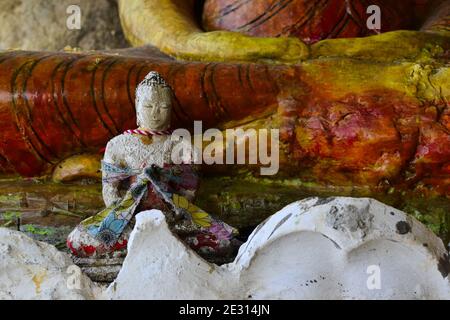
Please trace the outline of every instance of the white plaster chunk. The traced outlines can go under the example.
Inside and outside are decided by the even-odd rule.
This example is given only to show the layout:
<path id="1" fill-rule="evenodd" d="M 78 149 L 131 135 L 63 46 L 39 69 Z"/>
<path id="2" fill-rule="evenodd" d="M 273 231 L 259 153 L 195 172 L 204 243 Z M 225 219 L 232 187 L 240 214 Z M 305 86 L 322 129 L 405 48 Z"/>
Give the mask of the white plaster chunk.
<path id="1" fill-rule="evenodd" d="M 103 291 L 81 274 L 81 289 L 73 288 L 71 277 L 76 269 L 69 257 L 50 245 L 32 240 L 22 233 L 0 228 L 0 299 L 450 299 L 449 264 L 447 252 L 441 240 L 423 225 L 402 212 L 372 199 L 338 198 L 319 199 L 309 198 L 289 205 L 275 214 L 259 225 L 242 246 L 234 262 L 221 266 L 211 264 L 202 259 L 175 236 L 169 229 L 162 212 L 155 210 L 141 212 L 136 217 L 136 225 L 131 234 L 128 246 L 128 253 L 117 279 Z"/>
<path id="2" fill-rule="evenodd" d="M 400 211 L 374 200 L 365 198 L 358 199 L 341 197 L 324 199 L 310 198 L 289 205 L 262 223 L 242 246 L 234 262 L 219 267 L 205 262 L 176 238 L 169 230 L 162 213 L 157 210 L 146 211 L 137 215 L 137 222 L 129 243 L 128 254 L 118 278 L 108 288 L 101 297 L 107 299 L 450 299 L 447 252 L 441 240 L 419 222 Z"/>
<path id="3" fill-rule="evenodd" d="M 33 240 L 21 232 L 0 228 L 0 300 L 7 299 L 36 299 L 43 300 L 76 299 L 92 299 L 99 294 L 99 288 L 89 280 L 81 271 L 77 266 L 73 265 L 72 261 L 68 255 L 57 250 L 54 246 Z"/>
<path id="4" fill-rule="evenodd" d="M 217 268 L 200 257 L 177 238 L 172 233 L 169 229 L 162 212 L 158 210 L 150 210 L 139 213 L 136 217 L 136 223 L 128 244 L 128 254 L 116 281 L 111 284 L 103 298 L 112 299 L 226 299 L 231 297 L 228 289 L 222 291 L 223 282 L 225 278 Z"/>

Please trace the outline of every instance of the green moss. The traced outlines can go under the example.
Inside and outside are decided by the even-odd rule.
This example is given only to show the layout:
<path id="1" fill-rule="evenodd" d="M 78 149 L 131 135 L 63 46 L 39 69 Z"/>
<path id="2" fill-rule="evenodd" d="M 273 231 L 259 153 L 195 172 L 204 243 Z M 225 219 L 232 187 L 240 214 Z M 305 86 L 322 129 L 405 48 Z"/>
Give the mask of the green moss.
<path id="1" fill-rule="evenodd" d="M 325 197 L 336 196 L 371 197 L 414 216 L 421 221 L 437 234 L 447 243 L 450 239 L 450 198 L 443 196 L 425 196 L 419 193 L 408 190 L 401 190 L 393 188 L 373 188 L 358 186 L 339 186 L 322 184 L 316 181 L 309 181 L 305 179 L 277 179 L 262 177 L 257 177 L 243 170 L 239 176 L 206 177 L 202 179 L 196 202 L 199 207 L 219 217 L 230 224 L 239 228 L 254 227 L 268 217 L 292 202 L 314 196 Z M 25 182 L 21 180 L 4 182 L 0 181 L 0 195 L 5 201 L 12 198 L 12 202 L 6 202 L 8 208 L 12 208 L 0 214 L 0 218 L 3 223 L 14 223 L 24 212 L 28 214 L 31 206 L 22 206 L 18 200 L 23 198 L 23 194 L 33 195 L 36 199 L 70 199 L 74 207 L 68 210 L 82 213 L 89 216 L 98 212 L 104 206 L 101 194 L 101 184 L 89 185 L 68 184 L 68 185 L 58 184 L 43 180 L 39 182 Z M 30 227 L 27 231 L 31 233 L 36 232 L 46 237 L 49 230 Z M 59 222 L 65 219 L 75 219 L 70 217 L 59 217 Z M 42 222 L 46 219 L 43 215 Z"/>
<path id="2" fill-rule="evenodd" d="M 13 202 L 16 203 L 20 203 L 21 199 L 21 197 L 19 194 L 11 193 L 6 195 L 4 194 L 0 194 L 0 204 L 3 203 L 9 203 Z"/>
<path id="3" fill-rule="evenodd" d="M 19 212 L 15 212 L 7 211 L 0 214 L 0 215 L 2 219 L 3 220 L 7 221 L 16 220 L 16 219 L 21 217 L 21 213 Z"/>
<path id="4" fill-rule="evenodd" d="M 6 211 L 2 213 L 0 213 L 0 220 L 2 223 L 1 225 L 0 223 L 0 227 L 10 227 L 10 226 L 15 224 L 20 217 L 21 219 L 21 213 L 19 212 L 10 211 Z"/>
<path id="5" fill-rule="evenodd" d="M 47 236 L 52 235 L 54 232 L 55 231 L 50 228 L 42 227 L 40 227 L 33 225 L 29 224 L 31 225 L 23 225 L 22 227 L 22 231 L 36 235 Z"/>
<path id="6" fill-rule="evenodd" d="M 419 201 L 409 198 L 402 210 L 409 214 L 413 216 L 424 224 L 429 228 L 436 234 L 438 235 L 446 242 L 450 241 L 450 200 L 445 201 L 445 199 L 441 198 L 436 198 L 429 201 L 428 205 L 425 205 Z"/>
<path id="7" fill-rule="evenodd" d="M 220 217 L 227 222 L 239 228 L 243 228 L 256 225 L 285 206 L 295 201 L 314 196 L 325 197 L 336 196 L 371 197 L 412 215 L 422 222 L 446 242 L 450 241 L 450 199 L 442 196 L 424 197 L 411 191 L 379 188 L 373 189 L 365 187 L 333 186 L 325 185 L 315 182 L 302 181 L 301 179 L 279 179 L 259 178 L 246 175 L 239 177 L 215 177 L 203 179 L 201 187 L 198 193 L 197 204 L 207 211 Z"/>
<path id="8" fill-rule="evenodd" d="M 434 33 L 429 33 L 417 31 L 411 31 L 399 30 L 362 38 L 348 38 L 324 40 L 317 43 L 312 46 L 312 58 L 327 57 L 349 57 L 369 60 L 373 62 L 392 62 L 402 60 L 418 59 L 423 61 L 427 61 L 445 52 L 444 48 L 448 49 L 449 43 L 449 39 L 448 35 L 442 35 Z"/>

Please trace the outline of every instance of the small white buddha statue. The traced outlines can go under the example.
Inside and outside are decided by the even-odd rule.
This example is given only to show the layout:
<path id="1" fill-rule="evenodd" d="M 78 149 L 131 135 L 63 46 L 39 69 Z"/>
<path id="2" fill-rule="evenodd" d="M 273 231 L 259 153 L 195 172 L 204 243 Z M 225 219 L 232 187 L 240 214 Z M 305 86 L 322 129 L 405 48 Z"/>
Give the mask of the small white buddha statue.
<path id="1" fill-rule="evenodd" d="M 164 212 L 168 222 L 179 237 L 200 254 L 205 256 L 219 254 L 229 255 L 240 242 L 234 239 L 237 230 L 212 217 L 192 203 L 198 186 L 197 168 L 193 163 L 195 152 L 178 153 L 171 150 L 179 143 L 186 144 L 179 149 L 194 151 L 190 141 L 171 139 L 170 128 L 173 91 L 157 72 L 150 72 L 138 86 L 136 92 L 137 129 L 129 130 L 109 141 L 107 145 L 102 163 L 103 181 L 103 198 L 107 208 L 96 215 L 85 220 L 68 236 L 67 244 L 75 256 L 85 258 L 100 258 L 126 250 L 126 245 L 134 223 L 134 217 L 138 212 L 151 209 L 158 209 Z"/>
<path id="2" fill-rule="evenodd" d="M 150 72 L 138 86 L 136 90 L 136 104 L 137 122 L 138 128 L 134 130 L 129 130 L 122 134 L 111 139 L 107 144 L 103 161 L 117 166 L 131 168 L 136 171 L 153 164 L 161 167 L 165 164 L 175 161 L 179 161 L 185 163 L 191 163 L 189 155 L 181 155 L 185 159 L 172 159 L 172 150 L 175 144 L 171 139 L 169 128 L 170 128 L 173 96 L 172 90 L 165 82 L 157 72 Z M 107 207 L 114 203 L 121 200 L 123 195 L 119 189 L 119 182 L 103 182 L 103 198 Z M 183 141 L 179 143 L 185 143 L 190 144 L 190 141 Z M 179 157 L 179 154 L 174 154 L 173 157 Z"/>

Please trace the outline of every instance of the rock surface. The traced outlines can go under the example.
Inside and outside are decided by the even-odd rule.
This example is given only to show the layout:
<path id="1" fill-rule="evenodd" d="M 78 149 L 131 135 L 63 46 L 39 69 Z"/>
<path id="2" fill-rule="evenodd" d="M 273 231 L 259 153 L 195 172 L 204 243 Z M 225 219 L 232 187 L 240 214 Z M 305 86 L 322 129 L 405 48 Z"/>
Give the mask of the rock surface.
<path id="1" fill-rule="evenodd" d="M 241 283 L 249 296 L 258 299 L 291 298 L 309 299 L 450 299 L 448 254 L 441 240 L 419 222 L 400 211 L 371 199 L 339 198 L 311 198 L 291 204 L 270 218 L 255 231 L 235 261 L 234 270 L 240 273 Z"/>
<path id="2" fill-rule="evenodd" d="M 450 299 L 448 254 L 441 240 L 419 222 L 400 211 L 374 200 L 365 198 L 309 198 L 289 205 L 260 224 L 240 250 L 234 262 L 220 267 L 205 262 L 172 235 L 160 211 L 154 210 L 143 212 L 137 215 L 137 223 L 129 241 L 128 255 L 116 281 L 111 284 L 102 297 L 108 299 L 337 299 Z"/>
<path id="3" fill-rule="evenodd" d="M 369 198 L 310 198 L 292 203 L 260 224 L 241 247 L 235 260 L 230 264 L 219 266 L 206 262 L 171 233 L 161 211 L 152 210 L 139 213 L 136 217 L 136 224 L 130 238 L 127 256 L 116 280 L 107 288 L 102 290 L 83 275 L 67 255 L 56 250 L 53 246 L 32 240 L 20 232 L 0 228 L 0 299 L 450 299 L 449 264 L 448 253 L 441 240 L 419 222 L 400 211 Z"/>
<path id="4" fill-rule="evenodd" d="M 22 233 L 3 228 L 0 228 L 0 300 L 7 299 L 38 299 L 42 300 L 47 299 L 55 300 L 64 299 L 93 299 L 99 292 L 98 287 L 82 274 L 79 268 L 73 264 L 69 256 L 59 251 L 53 246 L 33 240 Z"/>
<path id="5" fill-rule="evenodd" d="M 34 50 L 61 50 L 67 46 L 74 48 L 80 48 L 84 50 L 110 49 L 128 47 L 127 43 L 122 32 L 118 15 L 117 4 L 115 0 L 79 0 L 75 1 L 71 0 L 50 1 L 44 0 L 0 0 L 1 9 L 0 14 L 0 50 L 11 49 Z M 70 30 L 66 23 L 74 11 L 66 11 L 70 5 L 78 5 L 81 10 L 81 29 Z"/>

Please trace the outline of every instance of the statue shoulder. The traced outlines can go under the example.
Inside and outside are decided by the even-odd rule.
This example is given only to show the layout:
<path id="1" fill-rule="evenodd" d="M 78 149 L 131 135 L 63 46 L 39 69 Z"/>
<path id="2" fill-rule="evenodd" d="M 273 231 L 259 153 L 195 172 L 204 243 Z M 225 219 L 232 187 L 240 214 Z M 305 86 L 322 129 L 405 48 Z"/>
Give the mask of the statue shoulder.
<path id="1" fill-rule="evenodd" d="M 132 143 L 133 139 L 133 135 L 127 134 L 122 134 L 117 136 L 116 136 L 110 140 L 108 142 L 106 146 L 105 153 L 105 157 L 112 157 L 113 154 L 116 158 L 119 154 L 121 154 L 124 149 Z"/>
<path id="2" fill-rule="evenodd" d="M 121 134 L 117 136 L 108 141 L 106 149 L 111 148 L 118 146 L 123 146 L 123 145 L 128 143 L 133 140 L 133 135 L 127 134 Z"/>

